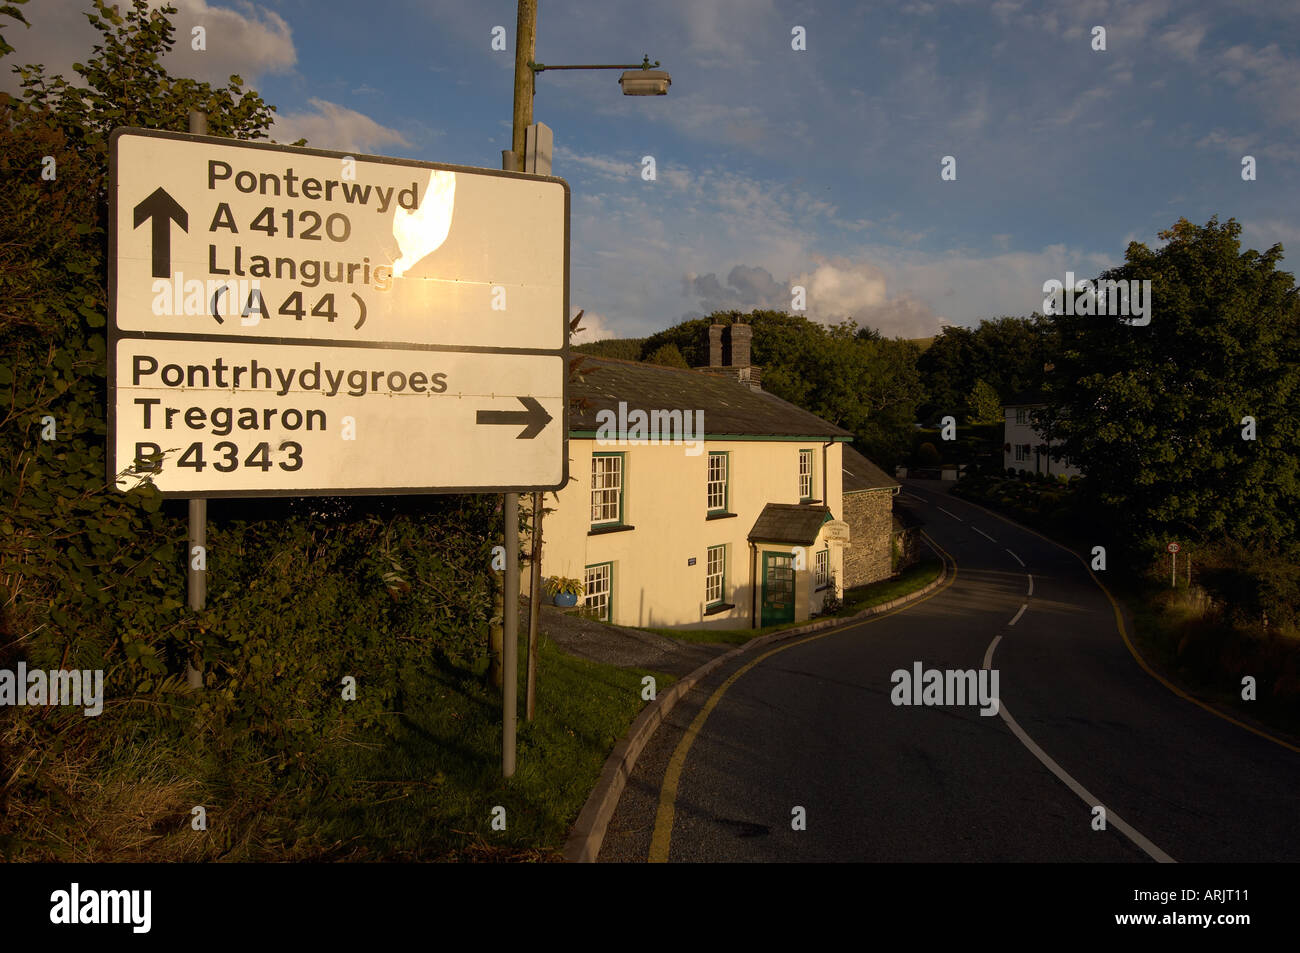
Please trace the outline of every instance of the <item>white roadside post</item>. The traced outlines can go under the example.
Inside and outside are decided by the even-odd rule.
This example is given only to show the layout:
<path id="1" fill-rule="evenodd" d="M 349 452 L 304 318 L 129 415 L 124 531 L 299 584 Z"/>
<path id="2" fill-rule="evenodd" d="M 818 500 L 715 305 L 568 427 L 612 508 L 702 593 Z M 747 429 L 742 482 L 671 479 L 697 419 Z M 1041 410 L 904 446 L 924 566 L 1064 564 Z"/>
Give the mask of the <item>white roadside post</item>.
<path id="1" fill-rule="evenodd" d="M 1167 549 L 1171 556 L 1171 588 L 1176 588 L 1176 556 L 1180 549 L 1178 542 L 1172 542 L 1168 544 Z"/>

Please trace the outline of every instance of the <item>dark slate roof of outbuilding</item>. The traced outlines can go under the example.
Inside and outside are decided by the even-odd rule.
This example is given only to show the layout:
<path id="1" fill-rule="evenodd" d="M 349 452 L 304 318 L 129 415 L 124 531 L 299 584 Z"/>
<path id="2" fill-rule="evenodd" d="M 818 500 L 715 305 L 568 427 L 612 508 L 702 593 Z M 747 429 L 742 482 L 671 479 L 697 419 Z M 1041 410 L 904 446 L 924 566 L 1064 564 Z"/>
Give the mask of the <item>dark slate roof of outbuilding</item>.
<path id="1" fill-rule="evenodd" d="M 823 505 L 789 504 L 767 503 L 750 531 L 748 538 L 750 542 L 767 542 L 800 545 L 810 545 L 815 542 L 822 525 L 830 515 L 829 508 Z"/>
<path id="2" fill-rule="evenodd" d="M 887 488 L 892 489 L 900 486 L 899 482 L 891 477 L 867 458 L 846 444 L 842 448 L 842 492 L 846 494 L 866 490 Z"/>
<path id="3" fill-rule="evenodd" d="M 617 413 L 620 400 L 626 403 L 628 410 L 703 410 L 706 436 L 794 436 L 830 438 L 851 437 L 851 433 L 767 392 L 753 390 L 738 381 L 700 372 L 613 359 L 585 356 L 580 370 L 585 380 L 569 382 L 570 397 L 587 399 L 588 407 L 570 411 L 569 431 L 592 432 L 598 430 L 597 413 L 605 409 Z"/>

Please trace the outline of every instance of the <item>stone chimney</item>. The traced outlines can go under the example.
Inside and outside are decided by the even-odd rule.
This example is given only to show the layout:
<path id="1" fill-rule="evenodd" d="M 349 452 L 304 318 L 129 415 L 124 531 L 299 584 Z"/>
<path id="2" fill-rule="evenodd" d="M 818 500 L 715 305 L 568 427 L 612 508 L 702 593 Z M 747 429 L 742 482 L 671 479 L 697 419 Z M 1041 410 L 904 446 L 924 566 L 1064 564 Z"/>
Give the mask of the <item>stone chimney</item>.
<path id="1" fill-rule="evenodd" d="M 740 368 L 748 368 L 751 364 L 751 346 L 753 331 L 752 326 L 736 322 L 728 327 L 727 346 L 724 350 L 723 360 L 726 366 Z"/>
<path id="2" fill-rule="evenodd" d="M 724 325 L 714 324 L 709 327 L 709 367 L 723 367 L 723 335 Z"/>

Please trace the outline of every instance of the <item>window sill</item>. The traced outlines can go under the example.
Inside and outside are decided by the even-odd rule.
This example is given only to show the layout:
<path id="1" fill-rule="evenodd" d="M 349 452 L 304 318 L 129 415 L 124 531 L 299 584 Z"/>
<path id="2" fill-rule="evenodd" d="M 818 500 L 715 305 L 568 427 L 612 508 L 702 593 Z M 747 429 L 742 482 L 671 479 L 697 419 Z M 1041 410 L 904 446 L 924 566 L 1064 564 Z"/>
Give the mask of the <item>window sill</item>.
<path id="1" fill-rule="evenodd" d="M 634 530 L 636 528 L 632 525 L 618 524 L 616 525 L 602 526 L 592 527 L 588 533 L 589 536 L 606 534 Z"/>
<path id="2" fill-rule="evenodd" d="M 816 499 L 807 498 L 799 500 L 801 505 L 819 505 L 824 501 Z"/>
<path id="3" fill-rule="evenodd" d="M 704 615 L 708 616 L 736 609 L 734 604 L 721 603 L 716 605 L 708 607 L 704 610 Z"/>
<path id="4" fill-rule="evenodd" d="M 814 592 L 821 592 L 825 591 L 829 589 L 829 584 L 819 586 L 814 589 Z"/>
<path id="5" fill-rule="evenodd" d="M 715 520 L 729 518 L 736 518 L 738 514 L 730 512 L 713 512 L 706 515 L 706 520 Z"/>

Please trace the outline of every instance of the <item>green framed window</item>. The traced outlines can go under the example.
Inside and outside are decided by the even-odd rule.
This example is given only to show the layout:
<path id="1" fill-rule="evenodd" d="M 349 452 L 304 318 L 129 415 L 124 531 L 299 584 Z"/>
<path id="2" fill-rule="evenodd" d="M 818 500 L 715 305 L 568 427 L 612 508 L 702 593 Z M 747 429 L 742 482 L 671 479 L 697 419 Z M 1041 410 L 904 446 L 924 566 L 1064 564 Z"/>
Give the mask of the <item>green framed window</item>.
<path id="1" fill-rule="evenodd" d="M 814 451 L 810 449 L 799 449 L 799 489 L 801 502 L 812 500 Z"/>
<path id="2" fill-rule="evenodd" d="M 584 572 L 584 607 L 593 611 L 600 620 L 607 622 L 612 621 L 613 585 L 612 561 L 586 566 Z"/>
<path id="3" fill-rule="evenodd" d="M 726 545 L 708 546 L 706 557 L 706 607 L 711 607 L 723 603 L 725 594 L 726 552 Z"/>
<path id="4" fill-rule="evenodd" d="M 709 452 L 708 463 L 707 507 L 709 513 L 727 512 L 729 498 L 729 452 Z"/>
<path id="5" fill-rule="evenodd" d="M 625 454 L 621 453 L 593 453 L 591 477 L 591 525 L 596 526 L 618 525 L 624 522 Z"/>

